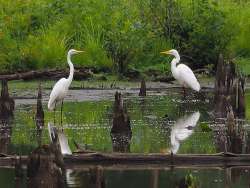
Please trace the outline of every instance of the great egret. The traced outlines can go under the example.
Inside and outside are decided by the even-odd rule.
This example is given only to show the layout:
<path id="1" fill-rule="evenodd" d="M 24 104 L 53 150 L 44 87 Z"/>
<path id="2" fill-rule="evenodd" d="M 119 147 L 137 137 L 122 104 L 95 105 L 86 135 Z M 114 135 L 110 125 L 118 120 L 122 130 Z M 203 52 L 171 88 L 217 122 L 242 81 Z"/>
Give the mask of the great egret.
<path id="1" fill-rule="evenodd" d="M 198 92 L 200 89 L 200 85 L 195 76 L 193 72 L 187 65 L 183 64 L 176 65 L 180 60 L 180 56 L 177 50 L 173 49 L 172 50 L 160 52 L 163 54 L 173 55 L 175 57 L 171 62 L 171 71 L 173 76 L 180 84 L 183 88 L 184 94 L 185 96 L 185 88 L 188 87 L 189 87 Z"/>
<path id="2" fill-rule="evenodd" d="M 185 116 L 177 120 L 173 127 L 172 126 L 170 139 L 171 141 L 171 152 L 174 154 L 176 154 L 179 148 L 180 144 L 180 142 L 186 139 L 193 133 L 193 129 L 196 125 L 200 117 L 200 112 L 194 112 L 194 113 L 188 116 Z"/>
<path id="3" fill-rule="evenodd" d="M 73 79 L 74 69 L 73 63 L 71 61 L 71 55 L 80 53 L 85 51 L 79 51 L 74 49 L 70 49 L 68 52 L 67 57 L 67 61 L 69 65 L 70 69 L 70 73 L 68 78 L 61 78 L 54 86 L 50 94 L 50 97 L 48 103 L 48 109 L 51 110 L 55 110 L 56 106 L 57 103 L 61 103 L 61 124 L 62 122 L 62 115 L 63 101 L 66 96 L 68 92 L 69 87 Z"/>
<path id="4" fill-rule="evenodd" d="M 69 146 L 67 137 L 65 135 L 62 130 L 60 130 L 53 126 L 51 122 L 49 122 L 48 125 L 48 130 L 51 142 L 59 142 L 61 153 L 64 155 L 71 155 L 72 153 L 72 152 Z"/>

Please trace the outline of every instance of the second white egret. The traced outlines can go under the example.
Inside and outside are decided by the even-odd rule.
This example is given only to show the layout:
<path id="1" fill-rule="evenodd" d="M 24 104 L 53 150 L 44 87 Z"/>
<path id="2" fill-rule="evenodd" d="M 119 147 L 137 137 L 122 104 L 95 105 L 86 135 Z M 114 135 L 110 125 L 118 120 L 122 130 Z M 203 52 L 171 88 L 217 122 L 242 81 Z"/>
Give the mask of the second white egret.
<path id="1" fill-rule="evenodd" d="M 48 109 L 51 110 L 55 110 L 56 104 L 61 103 L 61 124 L 62 122 L 62 115 L 63 101 L 66 96 L 68 92 L 69 87 L 73 79 L 74 71 L 74 67 L 72 62 L 71 61 L 71 57 L 73 54 L 77 54 L 85 51 L 80 51 L 73 49 L 72 49 L 68 51 L 67 57 L 67 61 L 69 65 L 70 69 L 70 73 L 68 78 L 61 78 L 54 86 L 51 92 L 50 97 L 48 103 Z"/>
<path id="2" fill-rule="evenodd" d="M 184 92 L 184 96 L 185 94 L 185 88 L 189 87 L 198 92 L 200 89 L 200 85 L 195 76 L 193 72 L 187 65 L 183 64 L 176 65 L 180 62 L 180 56 L 177 50 L 173 49 L 171 50 L 160 52 L 163 54 L 173 55 L 174 57 L 174 58 L 171 62 L 171 70 L 173 77 L 182 85 Z"/>

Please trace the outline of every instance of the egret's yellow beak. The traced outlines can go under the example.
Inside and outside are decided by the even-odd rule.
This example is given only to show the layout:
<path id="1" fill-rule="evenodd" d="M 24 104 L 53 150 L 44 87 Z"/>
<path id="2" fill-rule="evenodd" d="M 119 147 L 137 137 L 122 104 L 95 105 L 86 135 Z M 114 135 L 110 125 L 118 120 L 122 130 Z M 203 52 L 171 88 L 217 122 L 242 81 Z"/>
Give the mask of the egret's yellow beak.
<path id="1" fill-rule="evenodd" d="M 86 51 L 78 51 L 77 49 L 76 53 L 81 53 Z"/>
<path id="2" fill-rule="evenodd" d="M 162 54 L 166 54 L 170 55 L 170 52 L 168 51 L 159 52 Z"/>

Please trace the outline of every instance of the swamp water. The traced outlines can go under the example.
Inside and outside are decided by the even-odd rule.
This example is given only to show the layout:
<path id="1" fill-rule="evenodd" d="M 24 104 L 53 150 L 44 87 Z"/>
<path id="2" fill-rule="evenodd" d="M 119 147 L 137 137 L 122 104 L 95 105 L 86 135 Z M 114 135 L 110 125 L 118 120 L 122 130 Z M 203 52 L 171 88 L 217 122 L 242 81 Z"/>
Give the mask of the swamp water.
<path id="1" fill-rule="evenodd" d="M 1 153 L 24 155 L 28 154 L 41 144 L 49 144 L 50 142 L 47 126 L 50 122 L 58 127 L 62 126 L 64 130 L 64 134 L 67 138 L 72 151 L 76 150 L 75 142 L 87 149 L 105 152 L 122 151 L 125 146 L 127 152 L 136 153 L 168 153 L 171 151 L 178 154 L 199 154 L 209 154 L 233 150 L 236 148 L 238 153 L 250 153 L 250 149 L 248 145 L 250 141 L 249 135 L 250 133 L 248 121 L 237 121 L 240 128 L 240 136 L 228 146 L 228 141 L 225 134 L 225 120 L 214 121 L 213 112 L 213 102 L 208 92 L 198 95 L 190 94 L 185 100 L 178 89 L 165 89 L 167 90 L 149 91 L 147 97 L 138 97 L 138 90 L 122 90 L 124 102 L 130 117 L 132 133 L 132 138 L 116 139 L 112 139 L 111 134 L 114 97 L 115 90 L 73 90 L 65 102 L 63 109 L 63 124 L 60 126 L 60 112 L 56 111 L 56 118 L 54 123 L 54 113 L 45 111 L 45 125 L 41 133 L 37 134 L 34 117 L 35 116 L 36 106 L 33 99 L 26 98 L 16 100 L 16 109 L 14 113 L 14 118 L 7 127 L 2 127 L 0 135 Z M 249 177 L 250 177 L 249 167 L 219 168 L 212 167 L 208 168 L 191 167 L 181 168 L 171 168 L 167 166 L 155 165 L 157 166 L 110 166 L 86 167 L 76 166 L 67 168 L 63 181 L 66 187 L 103 187 L 114 188 L 118 187 L 123 188 L 141 187 L 145 188 L 176 187 L 185 187 L 185 182 L 189 181 L 193 187 L 248 187 L 250 183 Z M 26 187 L 25 178 L 17 181 L 14 169 L 4 168 L 0 168 L 0 179 L 1 187 Z M 44 109 L 46 109 L 46 101 L 49 92 L 45 90 Z M 248 118 L 248 105 L 246 105 L 246 115 Z M 247 92 L 246 101 L 249 98 Z"/>

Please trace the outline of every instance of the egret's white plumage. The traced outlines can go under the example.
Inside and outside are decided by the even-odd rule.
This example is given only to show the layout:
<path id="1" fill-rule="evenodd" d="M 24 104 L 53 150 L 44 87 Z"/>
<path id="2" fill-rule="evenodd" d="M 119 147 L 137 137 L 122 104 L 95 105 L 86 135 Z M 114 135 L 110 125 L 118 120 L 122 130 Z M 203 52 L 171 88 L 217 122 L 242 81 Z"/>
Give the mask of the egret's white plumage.
<path id="1" fill-rule="evenodd" d="M 56 142 L 58 141 L 60 146 L 61 152 L 64 155 L 71 155 L 72 153 L 72 152 L 69 146 L 67 137 L 65 135 L 62 130 L 58 129 L 55 127 L 53 125 L 50 121 L 48 124 L 48 130 L 51 142 Z"/>
<path id="2" fill-rule="evenodd" d="M 172 55 L 175 57 L 171 62 L 171 71 L 173 75 L 174 78 L 184 87 L 189 87 L 196 91 L 199 91 L 200 89 L 200 85 L 195 76 L 193 72 L 187 65 L 183 64 L 181 64 L 177 65 L 178 62 L 179 64 L 180 58 L 178 51 L 173 49 L 168 51 L 162 52 L 160 53 Z"/>
<path id="3" fill-rule="evenodd" d="M 48 104 L 48 109 L 50 110 L 54 110 L 57 102 L 58 103 L 59 103 L 63 101 L 63 100 L 66 96 L 68 92 L 69 87 L 73 79 L 74 69 L 73 63 L 71 61 L 71 55 L 79 53 L 84 51 L 79 51 L 72 49 L 68 51 L 67 57 L 67 61 L 69 65 L 70 69 L 70 73 L 68 78 L 61 78 L 54 86 L 51 92 Z"/>
<path id="4" fill-rule="evenodd" d="M 191 115 L 185 116 L 177 120 L 173 127 L 172 126 L 170 139 L 171 141 L 171 151 L 175 154 L 176 154 L 180 146 L 180 142 L 186 139 L 193 133 L 193 129 L 196 125 L 200 117 L 200 112 L 196 112 L 192 114 Z"/>

